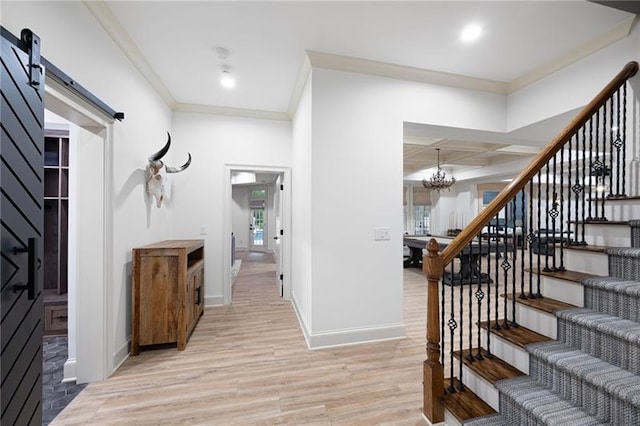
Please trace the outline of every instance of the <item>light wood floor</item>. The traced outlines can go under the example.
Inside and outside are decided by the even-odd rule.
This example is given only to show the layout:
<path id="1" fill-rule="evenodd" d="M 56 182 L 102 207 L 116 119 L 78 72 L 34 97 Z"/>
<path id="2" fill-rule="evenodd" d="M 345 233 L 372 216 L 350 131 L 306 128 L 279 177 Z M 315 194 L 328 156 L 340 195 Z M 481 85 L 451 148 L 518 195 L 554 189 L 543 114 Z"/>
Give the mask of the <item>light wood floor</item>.
<path id="1" fill-rule="evenodd" d="M 266 425 L 281 424 L 304 425 L 424 425 L 421 415 L 422 395 L 422 363 L 425 357 L 425 302 L 426 280 L 419 269 L 404 269 L 404 317 L 407 335 L 404 339 L 314 351 L 308 350 L 291 304 L 279 298 L 276 289 L 275 266 L 270 255 L 241 252 L 242 266 L 234 285 L 233 302 L 231 306 L 207 308 L 185 350 L 167 349 L 144 351 L 138 356 L 132 357 L 108 380 L 90 384 L 50 425 Z"/>

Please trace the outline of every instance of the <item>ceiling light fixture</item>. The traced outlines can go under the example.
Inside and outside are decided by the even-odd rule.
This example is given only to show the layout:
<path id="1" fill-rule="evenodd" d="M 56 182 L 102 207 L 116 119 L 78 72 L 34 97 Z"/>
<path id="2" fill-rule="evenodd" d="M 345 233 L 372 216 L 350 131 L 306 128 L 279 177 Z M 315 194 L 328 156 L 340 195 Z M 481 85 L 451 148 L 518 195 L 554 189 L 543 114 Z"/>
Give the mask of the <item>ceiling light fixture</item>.
<path id="1" fill-rule="evenodd" d="M 223 66 L 222 69 L 222 74 L 220 79 L 220 83 L 222 87 L 230 89 L 231 88 L 235 87 L 235 79 L 233 75 L 232 75 L 229 67 L 227 66 Z"/>
<path id="2" fill-rule="evenodd" d="M 482 27 L 478 24 L 475 23 L 467 25 L 461 32 L 460 39 L 464 42 L 469 43 L 474 41 L 478 39 L 482 35 L 483 31 Z"/>
<path id="3" fill-rule="evenodd" d="M 437 168 L 436 172 L 432 175 L 430 179 L 423 178 L 422 183 L 425 188 L 429 190 L 434 190 L 439 192 L 444 189 L 448 189 L 449 190 L 452 185 L 455 184 L 456 180 L 454 177 L 447 179 L 446 174 L 440 167 L 439 158 L 439 153 L 440 149 L 436 147 L 437 155 Z"/>

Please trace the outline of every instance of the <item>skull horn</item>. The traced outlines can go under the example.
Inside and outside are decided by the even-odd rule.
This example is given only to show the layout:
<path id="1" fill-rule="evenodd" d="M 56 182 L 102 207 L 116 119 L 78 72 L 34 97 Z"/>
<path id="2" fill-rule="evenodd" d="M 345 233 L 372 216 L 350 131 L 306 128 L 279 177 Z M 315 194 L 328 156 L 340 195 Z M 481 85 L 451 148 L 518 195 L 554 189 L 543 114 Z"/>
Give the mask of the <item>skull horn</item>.
<path id="1" fill-rule="evenodd" d="M 148 159 L 150 163 L 154 163 L 160 161 L 160 160 L 168 151 L 170 147 L 171 141 L 171 137 L 169 133 L 170 132 L 167 132 L 168 136 L 168 140 L 163 148 L 154 154 L 151 155 Z"/>
<path id="2" fill-rule="evenodd" d="M 169 173 L 178 173 L 183 171 L 187 169 L 189 166 L 191 162 L 191 156 L 189 152 L 188 154 L 188 159 L 186 163 L 179 167 L 166 166 L 166 172 Z"/>

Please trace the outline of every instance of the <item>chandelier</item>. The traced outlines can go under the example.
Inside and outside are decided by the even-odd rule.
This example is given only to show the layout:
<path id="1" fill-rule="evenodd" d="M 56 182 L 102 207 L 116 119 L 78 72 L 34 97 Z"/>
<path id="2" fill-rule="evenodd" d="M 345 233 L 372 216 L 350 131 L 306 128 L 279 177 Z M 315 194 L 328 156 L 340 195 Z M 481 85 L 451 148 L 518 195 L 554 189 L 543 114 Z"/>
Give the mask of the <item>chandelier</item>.
<path id="1" fill-rule="evenodd" d="M 439 153 L 440 149 L 436 147 L 437 155 L 437 171 L 432 175 L 430 179 L 423 178 L 422 183 L 426 189 L 431 190 L 440 191 L 444 189 L 448 189 L 449 190 L 452 185 L 455 184 L 456 180 L 454 177 L 447 179 L 446 174 L 440 167 L 439 158 Z"/>

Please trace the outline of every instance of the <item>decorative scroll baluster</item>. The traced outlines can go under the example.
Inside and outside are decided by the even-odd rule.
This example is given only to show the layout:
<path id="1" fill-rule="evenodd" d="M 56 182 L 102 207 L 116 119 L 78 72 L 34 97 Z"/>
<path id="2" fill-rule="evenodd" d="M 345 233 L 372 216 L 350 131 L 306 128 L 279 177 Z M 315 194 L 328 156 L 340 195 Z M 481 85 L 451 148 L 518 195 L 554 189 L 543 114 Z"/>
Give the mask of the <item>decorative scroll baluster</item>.
<path id="1" fill-rule="evenodd" d="M 592 175 L 591 173 L 593 165 L 593 117 L 591 117 L 588 122 L 589 124 L 589 171 L 590 171 L 588 179 L 588 188 L 587 193 L 589 197 L 593 197 L 592 182 Z M 588 209 L 588 214 L 586 220 L 591 222 L 594 218 L 592 214 L 592 203 L 588 201 L 587 205 Z"/>
<path id="2" fill-rule="evenodd" d="M 504 294 L 503 301 L 504 317 L 502 325 L 502 328 L 509 328 L 507 313 L 508 300 L 506 296 L 508 292 L 508 271 L 512 268 L 508 258 L 508 225 L 510 222 L 510 218 L 509 211 L 510 207 L 508 203 L 504 208 L 505 214 L 505 223 L 503 241 L 504 256 L 503 260 L 500 265 L 503 270 L 503 274 L 504 284 L 503 282 Z M 497 240 L 495 244 L 499 245 L 500 240 Z"/>
<path id="3" fill-rule="evenodd" d="M 480 282 L 481 278 L 479 270 L 472 270 L 470 276 L 468 287 L 468 317 L 469 349 L 469 353 L 467 359 L 471 362 L 476 361 L 472 351 L 473 343 L 473 280 L 477 275 L 477 280 Z M 479 233 L 477 236 L 478 244 L 477 242 L 479 248 L 478 252 L 481 253 L 480 247 L 481 245 L 481 236 Z M 475 263 L 472 259 L 472 267 L 476 267 Z M 470 244 L 470 250 L 472 250 L 473 241 Z M 478 254 L 478 263 L 481 256 L 482 255 Z"/>
<path id="4" fill-rule="evenodd" d="M 486 294 L 487 298 L 487 356 L 491 356 L 491 335 L 490 331 L 492 326 L 491 309 L 492 305 L 491 296 L 492 291 L 491 286 L 492 281 L 490 277 L 491 277 L 491 228 L 489 225 L 487 236 L 487 273 L 486 271 L 487 279 L 487 290 Z"/>
<path id="5" fill-rule="evenodd" d="M 541 219 L 541 183 L 542 173 L 543 172 L 539 171 L 537 177 L 538 177 L 537 200 L 537 213 L 538 235 L 538 242 L 537 265 L 537 272 L 536 276 L 537 280 L 537 287 L 536 292 L 532 297 L 539 297 L 540 293 L 540 271 L 542 270 L 541 259 L 542 252 L 543 248 L 542 243 L 542 236 L 540 228 L 541 224 L 542 224 Z M 546 241 L 545 243 L 544 250 L 546 254 Z"/>
<path id="6" fill-rule="evenodd" d="M 613 110 L 614 101 L 613 97 L 608 100 L 609 110 L 609 143 L 609 189 L 607 197 L 612 197 L 614 188 L 613 189 L 614 184 L 613 180 L 614 170 L 614 108 Z"/>
<path id="7" fill-rule="evenodd" d="M 573 155 L 573 143 L 575 139 L 575 135 L 569 139 L 568 144 L 568 184 L 567 182 L 568 189 L 567 193 L 568 197 L 567 208 L 567 232 L 568 244 L 574 244 L 575 242 L 571 237 L 572 202 L 572 195 L 573 188 L 572 181 L 573 163 L 572 159 Z"/>
<path id="8" fill-rule="evenodd" d="M 599 182 L 603 173 L 602 162 L 600 158 L 599 122 L 599 118 L 601 109 L 599 109 L 594 116 L 595 140 L 594 146 L 595 152 L 595 160 L 591 163 L 590 172 L 590 182 L 595 177 L 594 187 L 595 191 L 595 198 L 594 195 L 594 191 L 590 192 L 591 201 L 594 206 L 594 214 L 593 218 L 596 220 L 602 220 L 598 215 L 599 214 L 600 188 Z"/>
<path id="9" fill-rule="evenodd" d="M 606 102 L 601 108 L 603 113 L 602 120 L 602 150 L 603 154 L 602 163 L 602 167 L 600 191 L 600 211 L 599 220 L 606 221 L 607 219 L 605 215 L 605 202 L 606 180 L 607 175 L 611 176 L 611 169 L 607 167 L 606 155 L 607 151 L 606 136 L 607 114 L 606 113 Z"/>
<path id="10" fill-rule="evenodd" d="M 627 175 L 627 151 L 625 147 L 627 143 L 625 143 L 627 135 L 627 85 L 625 84 L 622 88 L 622 150 L 622 173 L 620 173 L 622 176 L 622 193 L 619 195 L 626 195 L 627 191 L 626 179 Z"/>
<path id="11" fill-rule="evenodd" d="M 484 298 L 485 294 L 482 288 L 482 282 L 483 278 L 482 274 L 482 254 L 478 258 L 478 271 L 477 288 L 475 292 L 475 297 L 477 301 L 477 316 L 479 323 L 482 319 L 482 301 Z M 481 334 L 478 326 L 477 335 L 477 351 L 475 357 L 476 360 L 483 360 L 484 358 L 482 354 L 481 347 Z M 481 235 L 478 236 L 479 244 L 479 252 L 482 253 L 483 243 Z M 489 288 L 489 278 L 487 274 L 487 288 Z M 470 348 L 472 347 L 470 343 Z"/>
<path id="12" fill-rule="evenodd" d="M 529 293 L 528 297 L 533 297 L 533 256 L 534 246 L 539 243 L 539 238 L 534 234 L 534 229 L 539 229 L 539 225 L 537 223 L 534 228 L 533 218 L 534 220 L 533 208 L 534 204 L 533 199 L 534 189 L 533 178 L 529 183 L 529 232 L 527 237 L 527 241 L 529 246 L 529 271 L 528 275 L 529 279 Z M 524 283 L 523 285 L 523 294 L 524 292 Z"/>
<path id="13" fill-rule="evenodd" d="M 564 148 L 560 152 L 560 197 L 559 202 L 560 208 L 559 212 L 560 212 L 559 218 L 560 222 L 560 257 L 559 255 L 560 264 L 557 268 L 553 267 L 558 271 L 565 271 L 564 262 L 565 231 L 564 220 Z M 569 232 L 567 232 L 566 240 L 569 241 L 570 237 Z M 570 164 L 569 167 L 570 170 Z"/>
<path id="14" fill-rule="evenodd" d="M 550 195 L 549 191 L 550 187 L 549 182 L 549 172 L 550 174 L 549 162 L 545 167 L 546 171 L 545 180 L 545 206 L 544 211 L 548 213 L 545 216 L 545 241 L 544 246 L 545 264 L 544 271 L 547 272 L 551 271 L 549 264 L 549 244 L 550 240 L 549 235 L 549 214 L 550 210 L 549 205 Z"/>
<path id="15" fill-rule="evenodd" d="M 553 163 L 553 168 L 552 205 L 551 203 L 552 208 L 547 210 L 549 215 L 552 220 L 552 237 L 551 241 L 552 265 L 552 270 L 557 271 L 556 262 L 555 249 L 557 241 L 556 230 L 556 220 L 559 214 L 558 197 L 557 189 L 556 185 L 557 159 L 557 155 L 553 157 L 552 165 Z M 547 188 L 549 188 L 549 182 L 547 182 Z M 550 257 L 547 255 L 547 259 Z"/>
<path id="16" fill-rule="evenodd" d="M 616 196 L 620 196 L 624 193 L 621 187 L 620 175 L 621 163 L 621 155 L 620 151 L 623 146 L 623 142 L 621 137 L 620 128 L 621 124 L 620 121 L 620 101 L 621 103 L 620 94 L 620 88 L 616 93 L 617 106 L 616 123 L 616 136 L 615 140 L 613 144 L 616 149 L 616 159 L 617 171 L 616 176 L 618 176 L 618 179 L 616 179 Z"/>
<path id="17" fill-rule="evenodd" d="M 517 221 L 516 219 L 517 215 L 517 202 L 518 198 L 517 196 L 513 198 L 512 207 L 512 225 L 513 223 L 512 245 L 511 249 L 513 266 L 512 271 L 512 318 L 511 325 L 517 327 L 516 314 L 516 286 L 517 264 L 517 225 L 516 227 Z M 507 301 L 506 294 L 505 295 L 505 301 Z M 505 309 L 505 316 L 506 314 L 506 307 Z"/>
<path id="18" fill-rule="evenodd" d="M 495 237 L 491 240 L 494 241 L 495 265 L 494 275 L 495 277 L 495 290 L 494 297 L 495 295 L 494 306 L 495 310 L 494 317 L 495 319 L 493 327 L 495 329 L 501 329 L 501 326 L 499 322 L 499 264 L 500 254 L 499 249 L 498 234 L 497 229 L 499 221 L 499 217 L 498 213 L 495 217 L 495 221 L 496 225 L 495 230 Z"/>
<path id="19" fill-rule="evenodd" d="M 581 236 L 580 245 L 586 245 L 585 236 L 585 223 L 587 211 L 586 210 L 587 183 L 586 178 L 586 151 L 587 143 L 586 128 L 587 128 L 586 123 L 582 128 L 582 139 L 583 143 L 582 158 L 582 190 L 580 194 L 582 208 L 580 221 L 581 225 Z"/>
<path id="20" fill-rule="evenodd" d="M 457 327 L 457 322 L 455 318 L 454 304 L 455 298 L 454 290 L 455 286 L 454 269 L 454 264 L 453 260 L 450 264 L 451 283 L 450 288 L 450 317 L 447 323 L 450 333 L 450 357 L 449 361 L 450 365 L 450 378 L 451 378 L 449 387 L 446 389 L 451 393 L 455 393 L 456 389 L 454 385 L 454 363 L 455 341 L 455 331 Z"/>

